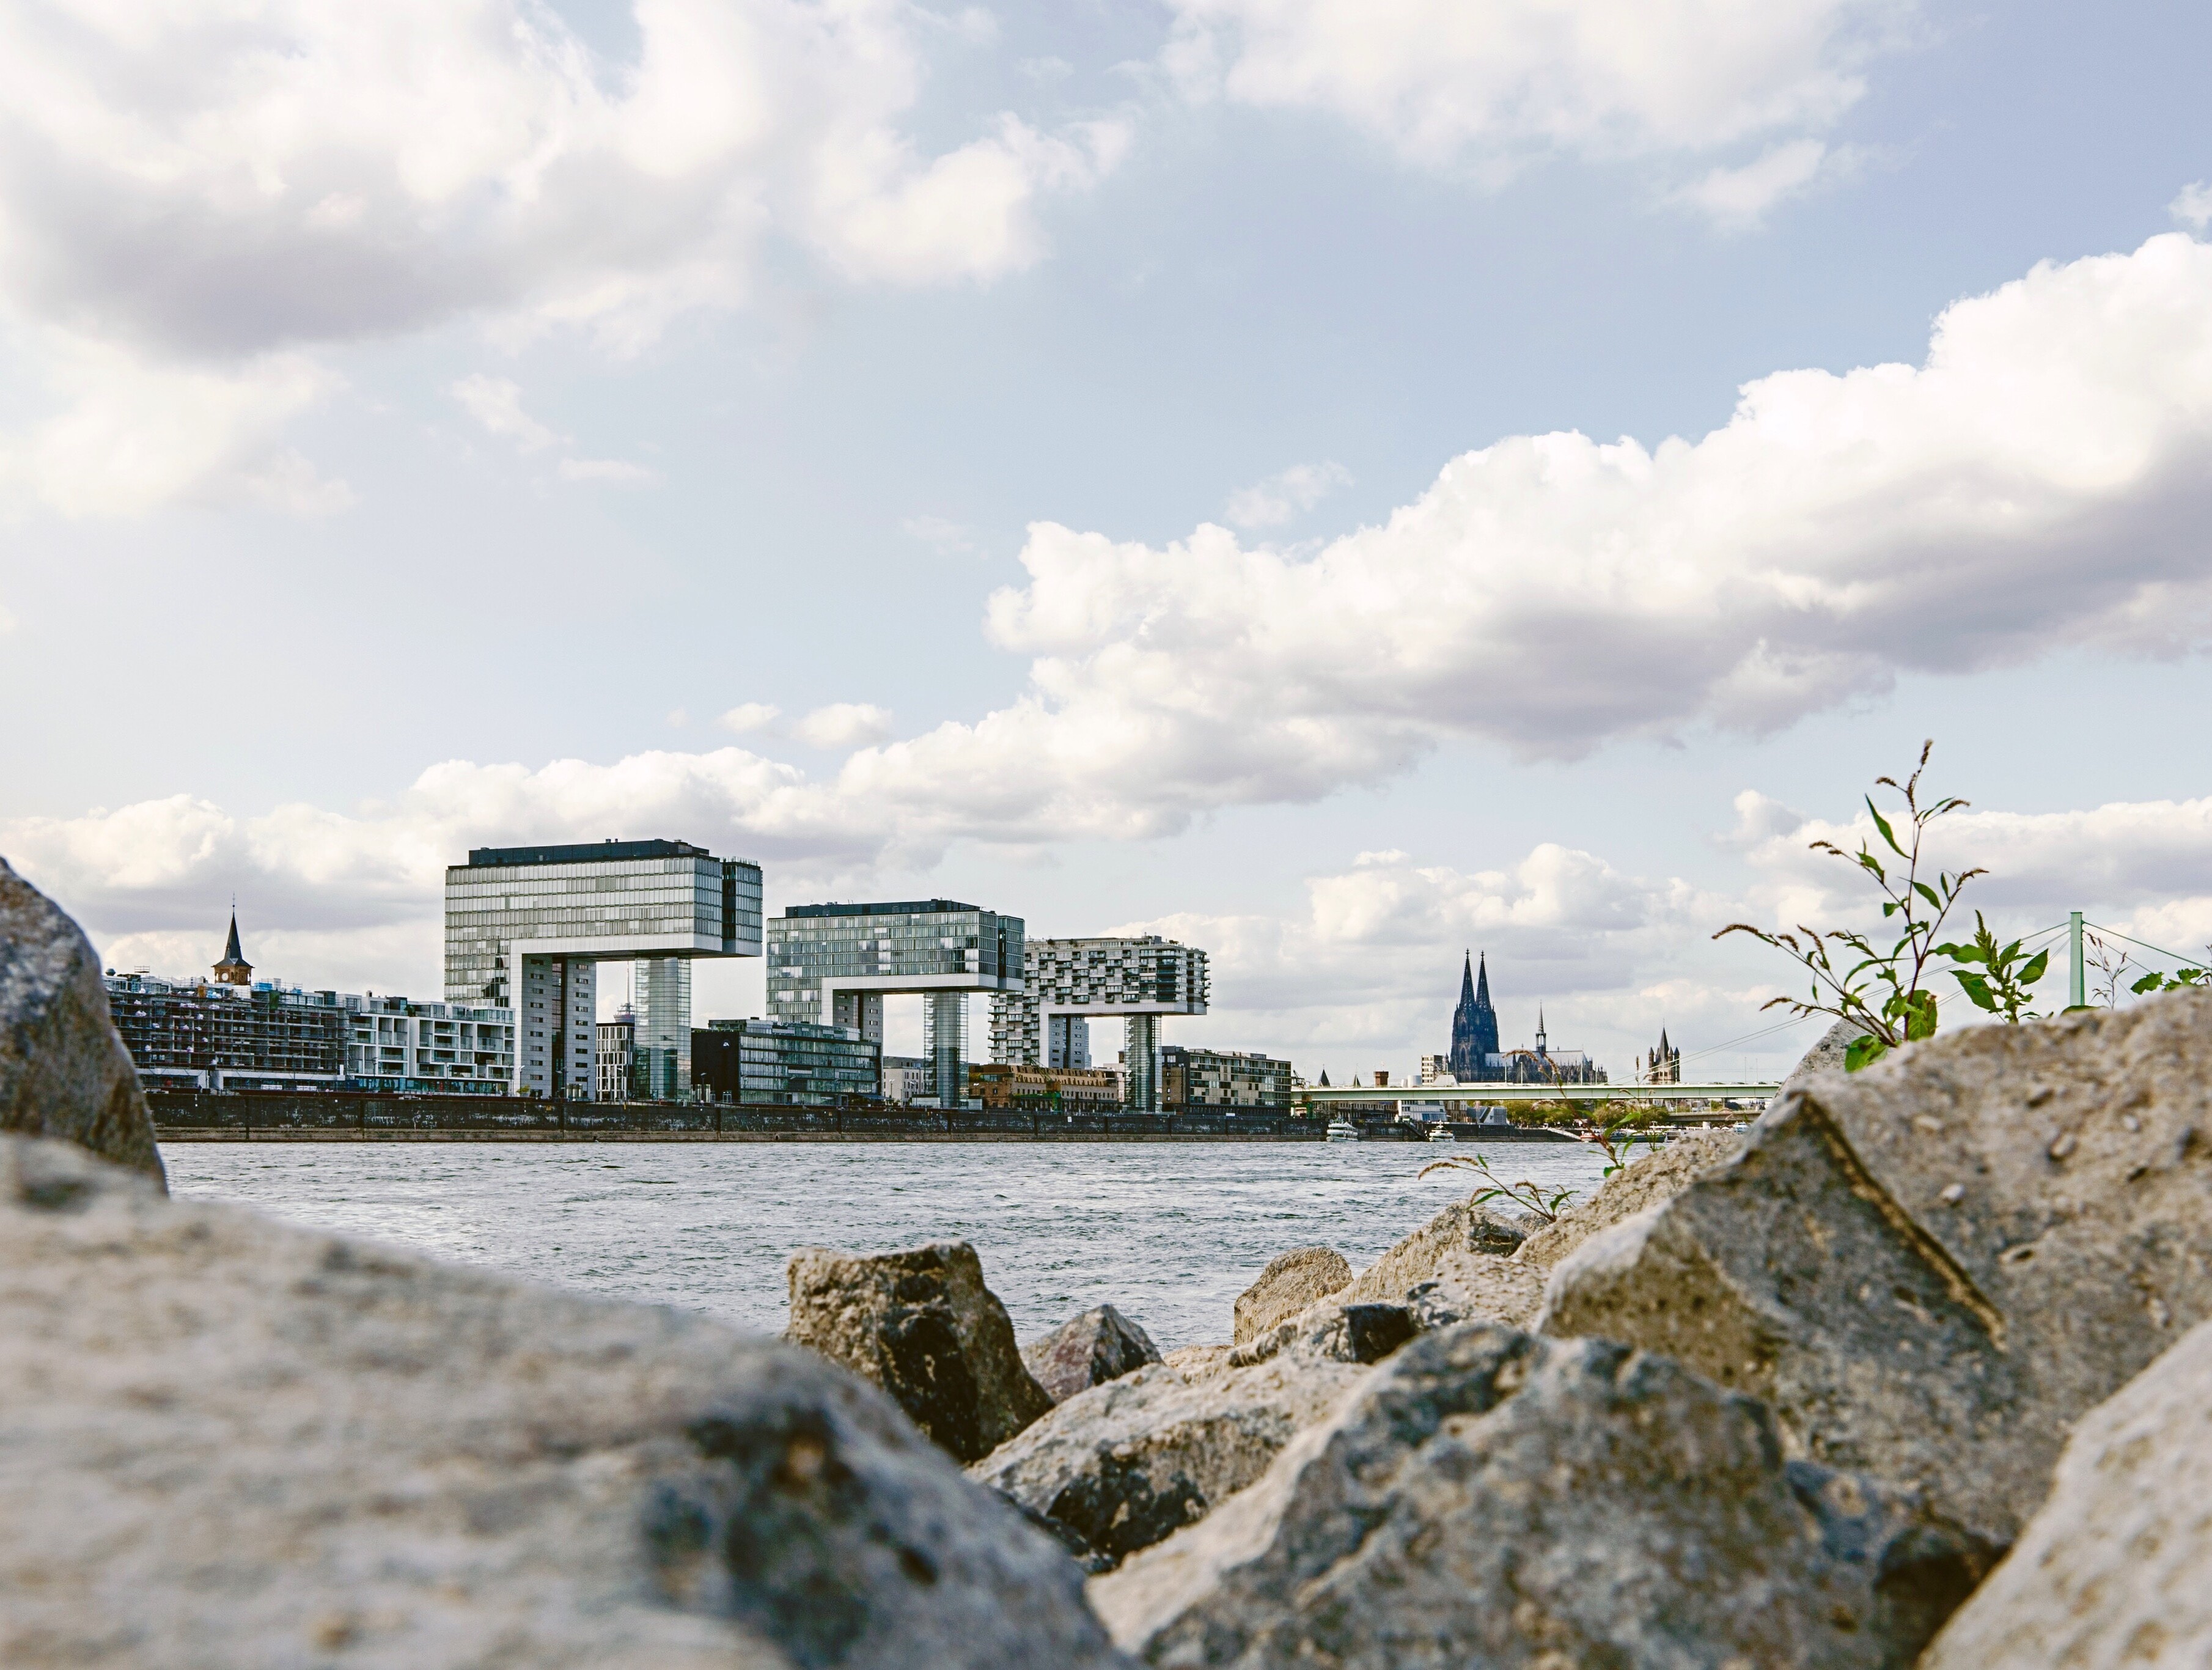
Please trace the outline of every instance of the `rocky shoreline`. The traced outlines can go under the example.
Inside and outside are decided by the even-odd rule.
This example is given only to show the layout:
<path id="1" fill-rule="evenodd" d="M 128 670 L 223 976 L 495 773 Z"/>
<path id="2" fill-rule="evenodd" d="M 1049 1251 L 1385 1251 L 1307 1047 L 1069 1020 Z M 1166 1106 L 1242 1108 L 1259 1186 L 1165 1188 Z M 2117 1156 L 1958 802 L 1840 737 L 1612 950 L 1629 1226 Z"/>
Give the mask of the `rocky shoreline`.
<path id="1" fill-rule="evenodd" d="M 1166 1353 L 1112 1305 L 1020 1343 L 973 1248 L 951 1241 L 878 1256 L 806 1249 L 792 1258 L 789 1339 L 763 1341 L 664 1309 L 600 1303 L 164 1195 L 152 1129 L 75 926 L 0 865 L 0 1661 L 13 1665 L 990 1667 L 1931 1667 L 2204 1665 L 2212 1649 L 2212 993 L 2175 992 L 2126 1010 L 1942 1035 L 1847 1078 L 1816 1052 L 1755 1126 L 1671 1143 L 1549 1224 L 1455 1202 L 1359 1272 L 1328 1248 L 1286 1248 L 1236 1303 L 1218 1343 Z"/>

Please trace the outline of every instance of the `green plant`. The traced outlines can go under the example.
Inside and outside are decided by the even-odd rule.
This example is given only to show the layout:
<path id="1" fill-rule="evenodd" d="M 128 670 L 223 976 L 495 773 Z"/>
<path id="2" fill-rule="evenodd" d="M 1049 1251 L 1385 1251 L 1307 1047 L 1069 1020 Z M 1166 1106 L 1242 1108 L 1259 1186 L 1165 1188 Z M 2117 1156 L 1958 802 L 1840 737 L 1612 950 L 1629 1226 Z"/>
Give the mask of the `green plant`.
<path id="1" fill-rule="evenodd" d="M 2169 976 L 2154 971 L 2146 974 L 2130 985 L 2130 991 L 2139 995 L 2161 991 L 2212 985 L 2212 968 L 2183 967 Z M 2207 945 L 2208 958 L 2212 958 L 2212 945 Z"/>
<path id="2" fill-rule="evenodd" d="M 2030 989 L 2040 981 L 2050 965 L 2047 948 L 2022 961 L 2021 940 L 2000 946 L 1978 909 L 1974 939 L 1969 944 L 1947 943 L 1934 949 L 1961 966 L 1950 970 L 1971 1001 L 1983 1011 L 1998 1015 L 2009 1023 L 2016 1024 L 2023 1018 L 2033 1018 L 2026 1009 Z"/>
<path id="3" fill-rule="evenodd" d="M 1908 845 L 1869 794 L 1864 800 L 1887 858 L 1863 841 L 1856 855 L 1821 840 L 1810 847 L 1853 864 L 1873 880 L 1883 896 L 1881 916 L 1903 930 L 1885 950 L 1867 935 L 1852 930 L 1815 931 L 1801 924 L 1793 932 L 1771 932 L 1745 922 L 1728 925 L 1712 938 L 1742 932 L 1786 953 L 1812 976 L 1808 1000 L 1778 996 L 1762 1007 L 1786 1007 L 1801 1016 L 1826 1014 L 1864 1029 L 1846 1049 L 1846 1071 L 1856 1071 L 1896 1048 L 1934 1035 L 1939 1020 L 1936 994 L 1926 986 L 1933 958 L 1947 954 L 1937 936 L 1965 884 L 1985 872 L 1978 868 L 1954 872 L 1937 869 L 1933 885 L 1921 878 L 1922 847 L 1929 825 L 1969 804 L 1960 797 L 1944 797 L 1923 806 L 1918 787 L 1934 747 L 1931 738 L 1924 744 L 1916 768 L 1902 785 L 1887 775 L 1875 780 L 1901 796 Z"/>
<path id="4" fill-rule="evenodd" d="M 1527 1179 L 1508 1185 L 1497 1179 L 1486 1158 L 1477 1154 L 1449 1157 L 1425 1165 L 1418 1175 L 1423 1179 L 1433 1172 L 1458 1169 L 1478 1171 L 1484 1181 L 1469 1198 L 1473 1205 L 1501 1199 L 1510 1202 L 1546 1224 L 1553 1223 L 1577 1192 L 1571 1188 L 1550 1190 Z"/>
<path id="5" fill-rule="evenodd" d="M 1638 1127 L 1638 1114 L 1632 1112 L 1614 1114 L 1605 1125 L 1589 1133 L 1576 1133 L 1577 1140 L 1598 1146 L 1608 1161 L 1601 1173 L 1601 1178 L 1610 1178 L 1633 1161 L 1633 1149 L 1639 1144 L 1657 1147 L 1662 1139 L 1655 1133 Z"/>

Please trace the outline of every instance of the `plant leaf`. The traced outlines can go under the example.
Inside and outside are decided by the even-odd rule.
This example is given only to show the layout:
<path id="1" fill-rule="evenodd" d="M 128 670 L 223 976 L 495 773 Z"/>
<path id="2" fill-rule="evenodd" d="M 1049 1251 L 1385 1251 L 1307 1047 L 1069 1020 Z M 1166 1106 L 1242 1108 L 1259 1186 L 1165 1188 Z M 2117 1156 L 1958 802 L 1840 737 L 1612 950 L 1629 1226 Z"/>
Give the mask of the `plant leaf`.
<path id="1" fill-rule="evenodd" d="M 1853 1073 L 1878 1060 L 1889 1051 L 1890 1045 L 1871 1035 L 1864 1035 L 1850 1042 L 1845 1052 L 1845 1072 Z"/>

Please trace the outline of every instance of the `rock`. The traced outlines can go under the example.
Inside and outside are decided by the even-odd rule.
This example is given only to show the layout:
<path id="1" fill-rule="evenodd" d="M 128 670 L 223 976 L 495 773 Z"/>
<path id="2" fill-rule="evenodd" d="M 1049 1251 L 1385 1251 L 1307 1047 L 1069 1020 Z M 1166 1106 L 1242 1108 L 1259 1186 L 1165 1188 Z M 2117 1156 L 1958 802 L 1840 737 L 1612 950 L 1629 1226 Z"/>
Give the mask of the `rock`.
<path id="1" fill-rule="evenodd" d="M 884 1388 L 928 1437 L 964 1463 L 985 1455 L 1053 1406 L 1021 1359 L 1007 1312 L 983 1283 L 979 1258 L 969 1243 L 951 1241 L 876 1256 L 849 1255 L 818 1248 L 801 1250 L 789 1261 L 789 1340 L 805 1345 Z"/>
<path id="2" fill-rule="evenodd" d="M 1442 1259 L 1458 1252 L 1510 1256 L 1526 1237 L 1532 1224 L 1464 1200 L 1449 1205 L 1425 1224 L 1395 1244 L 1338 1296 L 1352 1303 L 1405 1303 L 1411 1289 L 1434 1275 Z"/>
<path id="3" fill-rule="evenodd" d="M 1532 1266 L 1495 1254 L 1461 1252 L 1446 1256 L 1430 1279 L 1416 1286 L 1408 1297 L 1407 1308 L 1417 1330 L 1426 1332 L 1474 1321 L 1489 1321 L 1518 1327 L 1528 1326 L 1540 1310 L 1544 1290 L 1544 1274 Z"/>
<path id="4" fill-rule="evenodd" d="M 1366 1371 L 1353 1364 L 1287 1357 L 1192 1383 L 1166 1364 L 1152 1365 L 1073 1397 L 969 1470 L 971 1477 L 1068 1527 L 1111 1562 L 1194 1521 L 1257 1478 L 1298 1430 L 1324 1418 Z"/>
<path id="5" fill-rule="evenodd" d="M 2094 1670 L 2124 1664 L 2198 1666 L 2212 1663 L 2212 1322 L 2201 1324 L 2112 1397 L 2080 1419 L 2057 1466 L 2050 1497 L 2011 1552 L 1953 1618 L 1922 1661 L 1928 1670 L 2002 1670 L 2026 1665 Z"/>
<path id="6" fill-rule="evenodd" d="M 75 922 L 0 859 L 0 1131 L 66 1139 L 164 1182 L 148 1108 L 131 1059 L 114 1026 L 97 957 Z"/>
<path id="7" fill-rule="evenodd" d="M 1474 1325 L 1422 1336 L 1376 1369 L 1329 1419 L 1296 1437 L 1260 1481 L 1200 1522 L 1091 1583 L 1093 1603 L 1123 1649 L 1153 1666 L 1425 1670 L 1472 1665 L 1662 1667 L 1904 1667 L 1974 1574 L 1974 1554 L 1870 1485 L 1784 1462 L 1765 1410 L 1670 1363 L 1601 1341 L 1550 1344 L 1508 1328 Z"/>
<path id="8" fill-rule="evenodd" d="M 1346 1303 L 1342 1291 L 1319 1302 L 1242 1345 L 1231 1348 L 1228 1366 L 1239 1369 L 1267 1360 L 1285 1351 L 1326 1360 L 1365 1364 L 1380 1361 L 1413 1337 L 1419 1327 L 1405 1304 Z"/>
<path id="9" fill-rule="evenodd" d="M 1552 1273 L 1541 1327 L 1548 1333 L 1605 1337 L 1662 1352 L 1771 1402 L 1794 1450 L 1819 1462 L 1918 1487 L 1939 1513 L 1998 1545 L 2009 1544 L 2041 1503 L 2069 1427 L 2212 1309 L 2212 993 L 2183 992 L 2130 1007 L 2020 1027 L 1984 1026 L 1916 1045 L 1855 1074 L 1818 1074 L 1765 1114 L 1737 1157 L 1577 1250 Z"/>
<path id="10" fill-rule="evenodd" d="M 1543 1271 L 1552 1268 L 1583 1242 L 1653 1204 L 1680 1192 L 1695 1176 L 1726 1161 L 1741 1146 L 1742 1134 L 1726 1131 L 1706 1131 L 1677 1136 L 1656 1149 L 1644 1149 L 1621 1170 L 1605 1181 L 1590 1198 L 1569 1208 L 1554 1223 L 1531 1232 L 1514 1256 Z"/>
<path id="11" fill-rule="evenodd" d="M 1784 1092 L 1797 1087 L 1814 1073 L 1845 1071 L 1846 1054 L 1850 1044 L 1867 1032 L 1860 1023 L 1838 1019 L 1833 1022 L 1817 1041 L 1800 1059 L 1780 1086 Z"/>
<path id="12" fill-rule="evenodd" d="M 58 1143 L 0 1140 L 0 1661 L 11 1666 L 483 1666 L 772 1670 L 1119 1663 L 1083 1602 L 1076 1566 L 1007 1505 L 970 1483 L 880 1394 L 809 1353 L 668 1309 L 594 1301 L 271 1222 L 236 1208 L 163 1199 L 148 1181 Z"/>
<path id="13" fill-rule="evenodd" d="M 1236 1348 L 1228 1345 L 1209 1345 L 1182 1347 L 1166 1354 L 1162 1361 L 1193 1383 L 1225 1373 L 1233 1366 L 1230 1359 Z"/>
<path id="14" fill-rule="evenodd" d="M 1055 1405 L 1077 1393 L 1161 1361 L 1160 1354 L 1146 1332 L 1109 1303 L 1087 1311 L 1022 1348 L 1023 1361 L 1040 1387 Z"/>
<path id="15" fill-rule="evenodd" d="M 1347 1261 L 1333 1248 L 1317 1246 L 1293 1249 L 1273 1259 L 1255 1281 L 1234 1303 L 1233 1344 L 1240 1345 L 1320 1299 L 1351 1284 L 1353 1277 Z"/>

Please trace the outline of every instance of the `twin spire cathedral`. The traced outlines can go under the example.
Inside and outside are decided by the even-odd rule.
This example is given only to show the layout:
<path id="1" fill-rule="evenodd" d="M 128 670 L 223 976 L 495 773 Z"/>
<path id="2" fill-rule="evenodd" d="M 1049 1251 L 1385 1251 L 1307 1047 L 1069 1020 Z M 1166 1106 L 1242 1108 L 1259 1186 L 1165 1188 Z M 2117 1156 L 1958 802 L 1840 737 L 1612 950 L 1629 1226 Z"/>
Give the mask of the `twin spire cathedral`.
<path id="1" fill-rule="evenodd" d="M 1552 1052 L 1540 1008 L 1533 1050 L 1504 1051 L 1501 1045 L 1498 1022 L 1488 985 L 1486 960 L 1469 956 L 1463 960 L 1462 992 L 1453 1018 L 1450 1048 L 1444 1063 L 1452 1080 L 1462 1083 L 1605 1083 L 1606 1074 L 1581 1051 Z"/>
<path id="2" fill-rule="evenodd" d="M 1462 989 L 1452 1023 L 1449 1068 L 1455 1080 L 1480 1080 L 1490 1067 L 1489 1058 L 1501 1054 L 1498 1020 L 1489 992 L 1486 957 L 1479 975 L 1463 962 Z"/>

